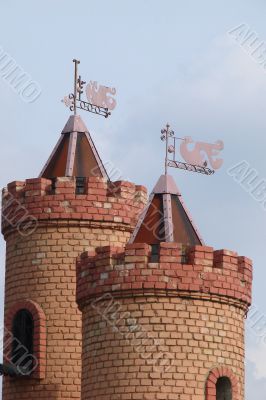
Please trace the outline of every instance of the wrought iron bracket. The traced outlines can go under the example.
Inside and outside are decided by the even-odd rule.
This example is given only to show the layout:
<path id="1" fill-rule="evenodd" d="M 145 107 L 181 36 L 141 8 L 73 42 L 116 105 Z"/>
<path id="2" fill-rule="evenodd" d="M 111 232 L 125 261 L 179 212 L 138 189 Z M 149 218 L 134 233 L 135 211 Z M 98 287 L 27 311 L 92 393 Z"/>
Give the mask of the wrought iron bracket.
<path id="1" fill-rule="evenodd" d="M 107 119 L 110 114 L 111 116 L 111 112 L 106 108 L 95 105 L 92 104 L 83 100 L 76 99 L 76 108 L 77 108 L 93 113 L 103 116 Z M 72 102 L 69 107 L 70 111 L 74 111 L 75 110 L 74 101 L 74 94 L 71 93 L 68 97 Z"/>
<path id="2" fill-rule="evenodd" d="M 200 173 L 203 174 L 207 175 L 211 175 L 215 173 L 215 171 L 207 167 L 205 167 L 197 165 L 190 164 L 183 162 L 171 160 L 168 160 L 167 163 L 168 166 L 185 170 L 192 172 Z"/>

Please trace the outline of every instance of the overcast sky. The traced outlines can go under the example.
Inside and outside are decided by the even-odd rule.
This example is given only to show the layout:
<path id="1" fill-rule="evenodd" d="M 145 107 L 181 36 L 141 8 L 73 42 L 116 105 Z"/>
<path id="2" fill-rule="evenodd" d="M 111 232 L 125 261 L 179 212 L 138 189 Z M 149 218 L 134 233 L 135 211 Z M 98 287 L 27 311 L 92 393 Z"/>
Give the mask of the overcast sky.
<path id="1" fill-rule="evenodd" d="M 168 121 L 178 136 L 191 136 L 196 140 L 211 142 L 222 139 L 226 145 L 223 152 L 224 166 L 210 177 L 175 170 L 171 171 L 195 220 L 206 243 L 218 249 L 226 247 L 254 260 L 254 304 L 263 324 L 266 311 L 265 282 L 265 241 L 266 211 L 251 194 L 251 187 L 241 185 L 226 171 L 242 161 L 255 171 L 254 179 L 266 180 L 265 146 L 266 142 L 266 70 L 234 35 L 227 33 L 241 24 L 256 32 L 258 43 L 266 41 L 266 5 L 264 0 L 224 0 L 219 2 L 211 0 L 185 0 L 85 1 L 51 0 L 40 1 L 0 0 L 1 19 L 0 30 L 0 47 L 14 58 L 17 64 L 31 76 L 43 90 L 36 102 L 27 103 L 0 77 L 0 95 L 1 157 L 0 182 L 3 188 L 9 181 L 37 177 L 59 136 L 70 113 L 59 100 L 73 89 L 73 57 L 81 59 L 80 72 L 85 81 L 94 80 L 117 89 L 117 107 L 108 120 L 83 112 L 82 116 L 92 134 L 103 160 L 118 169 L 124 178 L 151 188 L 163 170 L 164 147 L 160 139 L 160 130 Z M 247 338 L 247 387 L 246 400 L 266 400 L 266 343 L 250 323 Z M 4 261 L 4 241 L 1 245 L 2 288 L 0 302 L 3 305 Z"/>

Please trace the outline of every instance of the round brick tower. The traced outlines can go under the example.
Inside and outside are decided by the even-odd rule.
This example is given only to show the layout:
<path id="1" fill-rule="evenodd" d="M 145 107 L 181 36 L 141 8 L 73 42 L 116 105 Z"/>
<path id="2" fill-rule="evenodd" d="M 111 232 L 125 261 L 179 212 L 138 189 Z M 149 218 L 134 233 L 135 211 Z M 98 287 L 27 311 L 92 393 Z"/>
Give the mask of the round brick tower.
<path id="1" fill-rule="evenodd" d="M 122 248 L 108 247 L 97 248 L 95 254 L 85 253 L 78 259 L 77 280 L 77 301 L 83 316 L 82 389 L 81 400 L 244 400 L 244 322 L 251 300 L 252 268 L 251 261 L 228 250 L 217 250 L 195 242 L 201 241 L 185 209 L 179 192 L 169 177 L 162 177 L 159 181 L 151 195 L 149 204 L 142 216 L 129 244 Z M 179 238 L 179 242 L 167 241 L 167 237 Z M 143 243 L 135 243 L 134 238 L 143 239 Z M 160 225 L 162 234 L 157 234 Z M 162 218 L 156 216 L 156 209 Z"/>
<path id="2" fill-rule="evenodd" d="M 2 219 L 2 230 L 6 243 L 5 311 L 4 360 L 1 371 L 4 375 L 3 400 L 40 399 L 53 400 L 80 399 L 81 351 L 81 316 L 76 303 L 76 258 L 86 249 L 92 251 L 98 246 L 121 246 L 127 242 L 135 226 L 137 217 L 145 202 L 146 193 L 145 188 L 126 182 L 110 182 L 86 127 L 78 116 L 71 116 L 64 129 L 60 139 L 39 178 L 10 183 L 3 192 Z"/>

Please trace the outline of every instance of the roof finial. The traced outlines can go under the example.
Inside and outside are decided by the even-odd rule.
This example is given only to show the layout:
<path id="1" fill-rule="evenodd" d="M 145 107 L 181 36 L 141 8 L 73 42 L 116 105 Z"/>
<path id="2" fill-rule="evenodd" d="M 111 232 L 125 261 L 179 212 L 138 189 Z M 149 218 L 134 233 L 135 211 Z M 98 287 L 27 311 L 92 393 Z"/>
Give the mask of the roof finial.
<path id="1" fill-rule="evenodd" d="M 81 96 L 83 93 L 83 87 L 86 82 L 81 79 L 81 76 L 78 77 L 78 64 L 80 64 L 80 61 L 76 59 L 72 59 L 75 64 L 74 75 L 74 91 L 62 100 L 69 109 L 74 112 L 75 116 L 77 108 L 93 113 L 104 116 L 106 118 L 111 114 L 110 111 L 114 109 L 116 105 L 116 101 L 113 97 L 116 93 L 116 89 L 107 87 L 102 85 L 98 85 L 98 83 L 94 81 L 89 82 L 85 89 L 86 95 L 88 101 L 82 100 Z"/>
<path id="2" fill-rule="evenodd" d="M 216 157 L 224 147 L 224 143 L 220 140 L 213 144 L 201 142 L 194 142 L 191 137 L 179 138 L 174 135 L 174 131 L 170 129 L 170 125 L 167 123 L 165 128 L 161 129 L 161 140 L 165 142 L 166 146 L 165 153 L 165 175 L 167 175 L 168 167 L 172 167 L 194 172 L 210 175 L 214 173 L 214 170 L 220 168 L 224 160 Z M 180 153 L 186 162 L 178 161 L 176 159 L 176 140 L 181 140 L 182 142 L 180 146 Z M 194 143 L 194 149 L 190 150 L 189 146 Z M 213 169 L 208 168 L 208 161 L 210 164 Z M 168 153 L 172 155 L 172 159 L 169 159 Z"/>

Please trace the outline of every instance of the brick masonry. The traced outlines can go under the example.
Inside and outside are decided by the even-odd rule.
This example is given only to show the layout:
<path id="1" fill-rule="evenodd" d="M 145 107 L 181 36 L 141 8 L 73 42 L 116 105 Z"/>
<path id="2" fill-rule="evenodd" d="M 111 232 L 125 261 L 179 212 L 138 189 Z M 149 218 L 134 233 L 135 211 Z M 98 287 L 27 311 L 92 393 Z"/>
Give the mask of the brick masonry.
<path id="1" fill-rule="evenodd" d="M 46 179 L 37 178 L 9 184 L 7 190 L 3 191 L 2 229 L 7 245 L 6 258 L 5 325 L 11 327 L 10 316 L 17 305 L 33 303 L 43 311 L 46 321 L 46 354 L 39 352 L 38 344 L 35 340 L 35 352 L 40 357 L 46 357 L 46 367 L 39 376 L 34 375 L 30 378 L 4 378 L 3 400 L 40 399 L 55 400 L 80 399 L 81 349 L 81 315 L 76 303 L 76 258 L 86 249 L 92 251 L 98 246 L 123 246 L 127 241 L 136 223 L 137 218 L 146 200 L 146 189 L 127 182 L 108 183 L 101 178 L 87 178 L 84 194 L 76 194 L 75 178 L 57 178 L 54 183 Z"/>
<path id="2" fill-rule="evenodd" d="M 233 388 L 233 400 L 244 400 L 244 319 L 251 301 L 252 266 L 250 260 L 227 250 L 213 251 L 212 247 L 196 246 L 186 249 L 175 243 L 162 243 L 159 250 L 158 262 L 151 262 L 151 247 L 144 244 L 127 245 L 123 248 L 104 247 L 85 254 L 78 260 L 77 277 L 77 300 L 83 315 L 83 343 L 82 400 L 132 400 L 149 399 L 180 400 L 215 400 L 214 393 L 215 384 L 219 376 L 226 374 L 231 379 Z"/>

